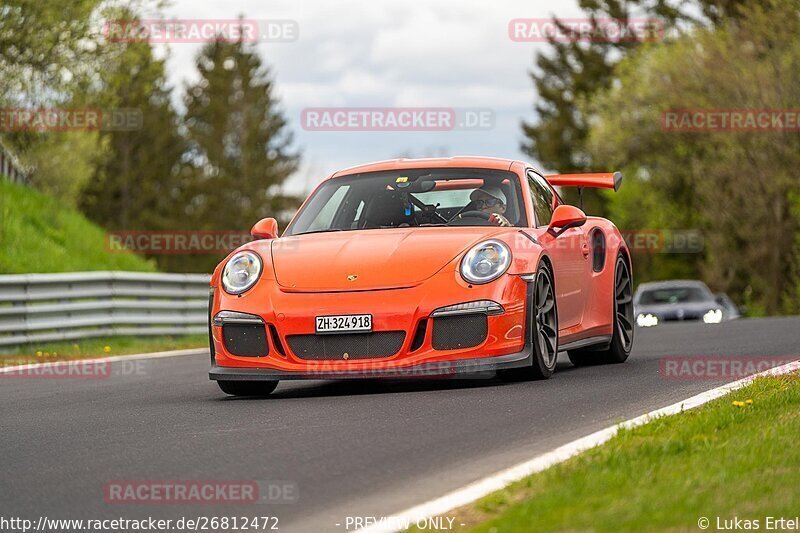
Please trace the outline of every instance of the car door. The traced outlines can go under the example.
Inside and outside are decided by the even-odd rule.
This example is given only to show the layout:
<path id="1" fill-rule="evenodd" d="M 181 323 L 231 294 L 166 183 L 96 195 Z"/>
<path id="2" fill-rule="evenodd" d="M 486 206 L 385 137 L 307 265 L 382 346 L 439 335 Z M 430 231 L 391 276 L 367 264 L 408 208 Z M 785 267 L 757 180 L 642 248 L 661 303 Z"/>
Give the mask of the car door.
<path id="1" fill-rule="evenodd" d="M 585 284 L 589 258 L 589 248 L 586 233 L 582 227 L 571 228 L 556 236 L 546 231 L 557 202 L 557 197 L 545 178 L 530 169 L 527 174 L 530 192 L 536 219 L 534 224 L 540 231 L 539 243 L 547 250 L 553 262 L 554 278 L 558 309 L 559 329 L 564 330 L 579 325 L 583 316 L 586 292 Z"/>

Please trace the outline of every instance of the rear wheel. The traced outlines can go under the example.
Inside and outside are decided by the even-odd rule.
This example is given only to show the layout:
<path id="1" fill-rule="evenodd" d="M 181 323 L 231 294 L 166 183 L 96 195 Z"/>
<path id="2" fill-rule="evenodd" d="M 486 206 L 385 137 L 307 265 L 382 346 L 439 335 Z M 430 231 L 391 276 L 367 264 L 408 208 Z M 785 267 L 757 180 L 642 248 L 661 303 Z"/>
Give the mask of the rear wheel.
<path id="1" fill-rule="evenodd" d="M 266 396 L 273 392 L 278 385 L 278 381 L 230 381 L 220 380 L 216 382 L 223 393 L 234 396 L 245 396 L 249 397 Z"/>
<path id="2" fill-rule="evenodd" d="M 538 267 L 533 289 L 534 293 L 530 311 L 531 331 L 531 342 L 533 349 L 532 365 L 524 368 L 509 370 L 501 373 L 502 377 L 513 380 L 524 379 L 547 379 L 553 374 L 556 365 L 558 352 L 558 328 L 557 307 L 552 274 L 549 267 L 545 262 L 541 262 Z"/>
<path id="3" fill-rule="evenodd" d="M 633 320 L 632 283 L 629 265 L 621 253 L 617 258 L 615 269 L 614 304 L 614 329 L 611 342 L 608 348 L 603 350 L 582 349 L 568 351 L 570 361 L 577 366 L 584 366 L 598 364 L 611 364 L 622 363 L 629 357 L 633 342 L 634 331 Z"/>

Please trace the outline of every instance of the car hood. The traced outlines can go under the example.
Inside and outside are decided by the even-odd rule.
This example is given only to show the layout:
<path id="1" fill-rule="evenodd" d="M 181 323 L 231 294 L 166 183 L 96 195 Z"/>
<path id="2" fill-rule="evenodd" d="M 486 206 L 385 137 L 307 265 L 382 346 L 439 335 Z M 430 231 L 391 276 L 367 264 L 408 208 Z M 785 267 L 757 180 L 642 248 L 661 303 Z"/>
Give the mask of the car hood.
<path id="1" fill-rule="evenodd" d="M 272 242 L 272 261 L 277 282 L 285 290 L 296 292 L 328 292 L 370 290 L 411 287 L 431 277 L 473 244 L 502 233 L 502 229 L 490 227 L 423 227 L 348 231 L 283 237 Z"/>
<path id="2" fill-rule="evenodd" d="M 649 313 L 659 317 L 670 317 L 677 315 L 681 312 L 688 317 L 702 316 L 706 312 L 713 309 L 721 309 L 722 306 L 713 301 L 704 301 L 702 302 L 693 302 L 669 304 L 655 304 L 637 305 L 635 310 L 637 314 L 641 313 L 645 314 Z"/>

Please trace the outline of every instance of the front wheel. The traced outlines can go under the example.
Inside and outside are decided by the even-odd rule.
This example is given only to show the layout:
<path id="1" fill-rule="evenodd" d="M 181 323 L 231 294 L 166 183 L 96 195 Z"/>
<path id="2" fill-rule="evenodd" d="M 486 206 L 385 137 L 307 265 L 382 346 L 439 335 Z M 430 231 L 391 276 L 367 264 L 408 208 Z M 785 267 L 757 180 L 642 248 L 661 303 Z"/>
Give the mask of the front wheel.
<path id="1" fill-rule="evenodd" d="M 629 266 L 623 255 L 619 254 L 617 258 L 615 269 L 613 334 L 611 342 L 608 348 L 604 350 L 569 350 L 568 354 L 570 361 L 577 366 L 584 366 L 600 364 L 617 364 L 626 361 L 630 354 L 632 348 L 634 331 L 633 320 L 632 283 Z"/>
<path id="2" fill-rule="evenodd" d="M 273 392 L 278 385 L 278 381 L 230 381 L 220 380 L 216 382 L 223 393 L 233 396 L 250 397 L 266 396 Z"/>
<path id="3" fill-rule="evenodd" d="M 509 380 L 530 379 L 540 380 L 549 378 L 555 370 L 558 352 L 558 329 L 557 306 L 552 273 L 546 263 L 541 262 L 538 267 L 533 290 L 533 297 L 530 307 L 530 331 L 533 356 L 531 366 L 523 368 L 504 371 L 501 376 Z"/>

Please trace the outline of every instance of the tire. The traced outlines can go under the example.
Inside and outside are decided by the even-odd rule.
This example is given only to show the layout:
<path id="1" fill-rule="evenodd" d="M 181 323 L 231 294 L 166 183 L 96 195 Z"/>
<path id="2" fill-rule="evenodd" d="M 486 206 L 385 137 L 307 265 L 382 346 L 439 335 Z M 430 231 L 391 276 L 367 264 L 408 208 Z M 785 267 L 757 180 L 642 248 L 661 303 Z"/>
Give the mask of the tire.
<path id="1" fill-rule="evenodd" d="M 230 381 L 220 380 L 216 382 L 223 393 L 233 396 L 248 397 L 268 396 L 278 386 L 279 381 Z"/>
<path id="2" fill-rule="evenodd" d="M 623 255 L 619 253 L 615 264 L 614 287 L 614 312 L 613 333 L 611 341 L 608 347 L 600 350 L 591 348 L 567 351 L 570 361 L 576 366 L 586 366 L 604 364 L 617 364 L 625 362 L 628 358 L 632 349 L 634 332 L 633 321 L 632 282 L 629 266 Z"/>
<path id="3" fill-rule="evenodd" d="M 557 305 L 552 272 L 546 262 L 541 261 L 538 267 L 533 289 L 534 293 L 529 315 L 532 350 L 532 364 L 526 368 L 513 369 L 501 372 L 500 376 L 508 381 L 531 380 L 542 380 L 551 377 L 556 367 L 558 352 L 558 328 Z"/>

